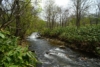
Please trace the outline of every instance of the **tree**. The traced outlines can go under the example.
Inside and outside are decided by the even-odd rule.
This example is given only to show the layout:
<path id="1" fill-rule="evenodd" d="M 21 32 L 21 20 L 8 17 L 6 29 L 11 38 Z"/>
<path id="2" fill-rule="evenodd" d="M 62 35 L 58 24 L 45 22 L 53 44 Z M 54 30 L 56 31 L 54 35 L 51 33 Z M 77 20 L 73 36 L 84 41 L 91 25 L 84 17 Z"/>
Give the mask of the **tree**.
<path id="1" fill-rule="evenodd" d="M 82 15 L 82 13 L 86 12 L 88 10 L 90 5 L 89 4 L 90 1 L 88 0 L 72 0 L 73 4 L 76 17 L 76 26 L 79 27 L 80 27 L 80 23 Z"/>
<path id="2" fill-rule="evenodd" d="M 47 2 L 46 0 L 45 10 L 44 8 L 45 14 L 45 18 L 47 22 L 47 27 L 49 28 L 53 28 L 55 25 L 55 23 L 57 19 L 57 13 L 58 15 L 57 11 L 58 13 L 57 8 L 57 6 L 56 6 L 54 1 L 52 0 L 48 0 Z"/>
<path id="3" fill-rule="evenodd" d="M 15 6 L 13 2 L 11 4 L 8 0 L 6 1 L 4 2 L 6 3 L 2 3 L 2 0 L 0 2 L 1 2 L 0 7 L 1 5 L 0 12 L 0 20 L 1 18 L 0 25 L 0 29 L 3 29 L 7 27 L 10 23 L 14 21 L 13 14 L 14 16 Z M 9 5 L 9 6 L 8 7 L 8 5 Z"/>
<path id="4" fill-rule="evenodd" d="M 24 37 L 24 36 L 27 32 L 28 28 L 30 28 L 31 26 L 31 29 L 33 25 L 34 26 L 33 22 L 34 24 L 35 21 L 34 20 L 36 16 L 37 18 L 38 8 L 34 8 L 39 5 L 36 5 L 32 6 L 31 1 L 32 0 L 5 0 L 5 3 L 7 4 L 3 4 L 2 2 L 1 8 L 3 13 L 0 12 L 0 16 L 1 14 L 0 19 L 1 17 L 0 22 L 0 29 L 5 29 L 5 28 L 9 30 L 10 30 L 10 31 L 13 35 L 18 36 L 22 38 Z"/>
<path id="5" fill-rule="evenodd" d="M 96 0 L 97 4 L 96 7 L 97 5 L 96 14 L 96 26 L 98 24 L 100 16 L 100 0 Z"/>
<path id="6" fill-rule="evenodd" d="M 69 10 L 67 9 L 62 9 L 60 6 L 58 9 L 59 18 L 59 22 L 62 27 L 67 25 L 68 20 Z"/>
<path id="7" fill-rule="evenodd" d="M 21 30 L 20 25 L 20 4 L 19 0 L 15 0 L 16 10 L 15 8 L 15 13 L 16 25 L 16 29 L 15 36 L 19 36 L 20 34 L 20 28 Z"/>

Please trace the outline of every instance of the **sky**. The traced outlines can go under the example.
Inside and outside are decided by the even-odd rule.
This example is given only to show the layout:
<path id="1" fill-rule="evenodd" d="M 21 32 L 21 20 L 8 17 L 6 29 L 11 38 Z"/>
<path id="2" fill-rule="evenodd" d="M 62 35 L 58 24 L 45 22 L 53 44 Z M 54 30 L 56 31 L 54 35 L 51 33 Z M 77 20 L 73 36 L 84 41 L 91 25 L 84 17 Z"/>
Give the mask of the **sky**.
<path id="1" fill-rule="evenodd" d="M 71 2 L 72 4 L 71 0 L 53 0 L 56 2 L 54 3 L 61 7 L 66 8 L 70 8 Z M 44 5 L 45 4 L 47 3 L 44 1 L 48 1 L 46 0 L 40 0 L 43 2 L 40 3 L 42 8 L 45 8 Z M 91 7 L 93 8 L 89 10 L 93 13 L 94 11 L 95 13 L 95 8 L 93 11 L 94 6 Z M 11 3 L 13 0 L 7 0 Z M 5 1 L 4 3 L 5 0 L 3 0 L 2 3 L 5 4 Z M 36 0 L 31 0 L 33 2 Z M 90 1 L 94 1 L 96 0 L 92 0 Z M 97 0 L 99 1 L 100 1 L 100 0 Z"/>
<path id="2" fill-rule="evenodd" d="M 70 5 L 70 0 L 55 0 L 55 4 L 57 4 L 59 6 L 64 7 L 68 7 L 69 3 Z M 41 6 L 44 7 L 45 1 L 47 0 L 42 0 Z"/>
<path id="3" fill-rule="evenodd" d="M 63 8 L 68 8 L 68 9 L 72 8 L 71 4 L 72 4 L 71 0 L 55 0 L 55 4 L 57 4 L 57 5 L 62 7 Z M 90 13 L 95 13 L 96 6 L 95 6 L 93 5 L 89 7 L 92 7 L 89 9 Z M 42 0 L 42 5 L 41 3 L 42 7 L 43 8 L 46 0 Z M 95 5 L 96 5 L 96 0 L 89 0 L 92 1 L 91 3 L 95 2 Z M 99 2 L 100 0 L 97 1 Z M 94 8 L 94 9 L 93 10 L 93 8 Z"/>
<path id="4" fill-rule="evenodd" d="M 70 4 L 70 0 L 55 0 L 55 3 L 60 6 L 63 6 L 64 7 L 69 5 Z"/>

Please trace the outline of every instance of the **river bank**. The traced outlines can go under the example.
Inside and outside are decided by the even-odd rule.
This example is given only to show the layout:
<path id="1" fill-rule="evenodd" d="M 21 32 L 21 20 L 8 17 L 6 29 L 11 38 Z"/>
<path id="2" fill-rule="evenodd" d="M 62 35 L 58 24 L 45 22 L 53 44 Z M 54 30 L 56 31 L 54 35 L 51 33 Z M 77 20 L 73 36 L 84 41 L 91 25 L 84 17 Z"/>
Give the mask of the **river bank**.
<path id="1" fill-rule="evenodd" d="M 92 53 L 95 55 L 100 56 L 100 32 L 99 28 L 100 30 L 100 25 L 97 26 L 87 26 L 81 27 L 77 29 L 76 27 L 60 27 L 52 29 L 47 28 L 42 31 L 41 34 L 42 37 L 45 37 L 53 39 L 57 39 L 66 43 L 68 43 L 65 45 L 71 48 L 76 49 L 78 50 L 87 52 Z"/>
<path id="2" fill-rule="evenodd" d="M 31 39 L 28 39 L 30 43 L 30 47 L 29 48 L 31 51 L 34 50 L 36 54 L 38 59 L 42 64 L 39 64 L 39 67 L 100 67 L 100 59 L 96 57 L 90 57 L 78 52 L 67 47 L 63 48 L 60 46 L 64 45 L 62 46 L 64 47 L 66 43 L 62 41 L 55 39 L 47 38 L 41 37 L 43 38 L 37 38 L 36 35 L 33 34 L 30 38 Z"/>
<path id="3" fill-rule="evenodd" d="M 100 55 L 96 54 L 97 53 L 86 51 L 85 49 L 87 48 L 81 48 L 83 47 L 80 48 L 76 46 L 74 45 L 76 44 L 66 42 L 66 41 L 61 40 L 56 38 L 46 37 L 41 36 L 41 38 L 45 39 L 50 42 L 50 43 L 55 45 L 62 49 L 65 49 L 67 47 L 77 52 L 87 56 L 92 57 L 100 58 Z M 84 45 L 84 47 L 85 47 L 85 46 Z"/>

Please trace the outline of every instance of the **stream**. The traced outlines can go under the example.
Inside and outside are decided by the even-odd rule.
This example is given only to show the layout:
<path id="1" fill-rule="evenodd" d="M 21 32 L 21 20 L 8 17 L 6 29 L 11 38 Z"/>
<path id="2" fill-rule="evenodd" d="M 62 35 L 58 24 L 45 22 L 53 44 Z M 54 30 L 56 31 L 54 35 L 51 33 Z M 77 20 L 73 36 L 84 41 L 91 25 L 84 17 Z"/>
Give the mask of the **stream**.
<path id="1" fill-rule="evenodd" d="M 100 67 L 100 59 L 95 57 L 90 57 L 76 51 L 71 50 L 71 49 L 66 47 L 65 49 L 58 48 L 60 47 L 56 45 L 49 43 L 51 42 L 46 39 L 42 39 L 38 38 L 38 37 L 37 33 L 33 33 L 33 34 L 29 36 L 27 40 L 31 43 L 30 44 L 29 50 L 34 51 L 35 51 L 39 61 L 43 63 L 37 66 L 38 67 Z"/>

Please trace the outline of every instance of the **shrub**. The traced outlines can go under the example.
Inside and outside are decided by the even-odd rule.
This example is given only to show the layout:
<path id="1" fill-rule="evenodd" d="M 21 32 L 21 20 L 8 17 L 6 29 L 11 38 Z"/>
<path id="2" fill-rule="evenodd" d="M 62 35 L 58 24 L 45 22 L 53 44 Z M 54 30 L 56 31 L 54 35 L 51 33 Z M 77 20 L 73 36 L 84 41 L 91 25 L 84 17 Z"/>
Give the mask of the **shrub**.
<path id="1" fill-rule="evenodd" d="M 78 48 L 80 49 L 84 47 L 85 48 L 84 51 L 85 49 L 92 52 L 97 52 L 100 53 L 100 49 L 98 49 L 96 48 L 100 48 L 100 25 L 96 25 L 92 26 L 87 26 L 81 27 L 77 29 L 76 27 L 69 27 L 71 26 L 63 27 L 55 28 L 51 30 L 50 29 L 46 29 L 47 32 L 48 30 L 50 31 L 46 33 L 46 36 L 54 37 L 55 39 L 55 37 L 59 39 L 69 43 L 73 43 L 74 45 L 78 45 L 79 47 Z M 44 35 L 45 37 L 45 32 Z M 99 52 L 97 51 L 99 50 Z"/>
<path id="2" fill-rule="evenodd" d="M 52 37 L 56 37 L 60 35 L 64 30 L 63 28 L 55 28 L 51 30 L 50 35 Z"/>
<path id="3" fill-rule="evenodd" d="M 37 58 L 36 60 L 35 54 L 29 51 L 28 52 L 28 47 L 22 47 L 17 45 L 17 42 L 18 38 L 14 36 L 11 36 L 9 32 L 7 33 L 5 30 L 4 32 L 0 31 L 0 67 L 35 67 L 36 65 L 37 62 L 38 64 Z"/>
<path id="4" fill-rule="evenodd" d="M 43 36 L 51 36 L 49 35 L 51 30 L 46 28 L 44 28 L 41 32 L 40 34 Z"/>

